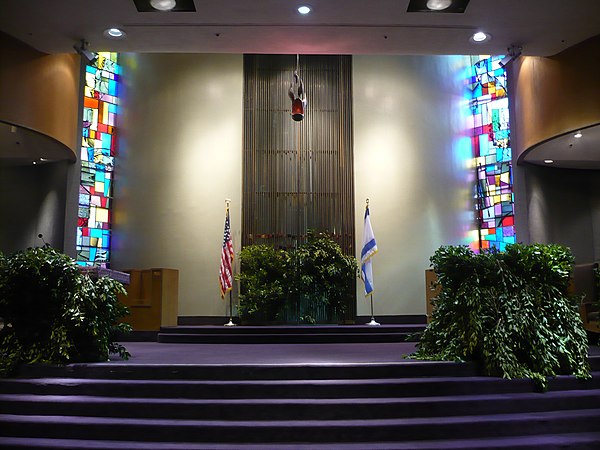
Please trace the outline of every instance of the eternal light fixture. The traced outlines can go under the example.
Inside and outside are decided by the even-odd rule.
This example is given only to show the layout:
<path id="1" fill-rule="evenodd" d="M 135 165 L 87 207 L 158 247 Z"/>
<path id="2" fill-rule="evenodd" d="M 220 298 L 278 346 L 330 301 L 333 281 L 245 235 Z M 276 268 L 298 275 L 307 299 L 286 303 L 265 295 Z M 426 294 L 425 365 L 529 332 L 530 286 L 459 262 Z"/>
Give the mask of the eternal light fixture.
<path id="1" fill-rule="evenodd" d="M 293 120 L 298 122 L 303 120 L 305 109 L 307 103 L 305 90 L 303 82 L 299 74 L 299 55 L 297 55 L 296 62 L 296 69 L 293 73 L 293 80 L 288 91 L 288 94 L 292 102 L 291 113 Z"/>
<path id="2" fill-rule="evenodd" d="M 582 135 L 581 131 L 577 131 L 574 135 L 575 136 L 573 137 L 578 139 L 582 137 Z"/>
<path id="3" fill-rule="evenodd" d="M 170 11 L 175 8 L 176 4 L 176 0 L 150 0 L 150 5 L 155 9 L 161 11 Z"/>
<path id="4" fill-rule="evenodd" d="M 427 0 L 427 1 L 426 5 L 428 9 L 435 11 L 441 11 L 448 8 L 452 4 L 452 0 Z"/>
<path id="5" fill-rule="evenodd" d="M 487 41 L 491 39 L 491 35 L 482 31 L 479 31 L 474 33 L 471 37 L 471 41 L 477 43 L 482 43 Z"/>
<path id="6" fill-rule="evenodd" d="M 309 6 L 305 5 L 298 7 L 297 11 L 298 11 L 300 14 L 305 15 L 311 12 L 311 8 Z"/>

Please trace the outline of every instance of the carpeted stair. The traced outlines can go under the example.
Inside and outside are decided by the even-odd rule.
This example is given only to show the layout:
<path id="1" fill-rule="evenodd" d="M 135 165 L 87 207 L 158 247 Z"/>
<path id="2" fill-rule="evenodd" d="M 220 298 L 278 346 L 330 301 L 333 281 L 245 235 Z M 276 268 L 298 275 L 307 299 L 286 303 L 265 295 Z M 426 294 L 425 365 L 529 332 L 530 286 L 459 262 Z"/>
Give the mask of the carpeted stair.
<path id="1" fill-rule="evenodd" d="M 512 449 L 557 448 L 600 449 L 600 356 L 590 359 L 595 377 L 585 382 L 563 375 L 551 380 L 548 392 L 539 394 L 529 380 L 509 380 L 478 376 L 472 364 L 409 361 L 395 363 L 270 365 L 266 364 L 208 365 L 133 365 L 125 363 L 83 364 L 50 368 L 30 367 L 17 378 L 0 380 L 0 448 L 111 449 L 163 448 L 180 449 L 339 449 L 441 449 L 508 448 Z"/>
<path id="2" fill-rule="evenodd" d="M 348 325 L 268 326 L 246 326 L 234 327 L 212 326 L 187 326 L 163 327 L 158 334 L 158 342 L 165 343 L 197 343 L 212 344 L 216 343 L 239 344 L 271 344 L 280 343 L 285 344 L 320 343 L 380 343 L 418 341 L 420 335 L 427 326 L 423 322 L 413 324 L 400 324 L 376 326 L 354 325 Z"/>

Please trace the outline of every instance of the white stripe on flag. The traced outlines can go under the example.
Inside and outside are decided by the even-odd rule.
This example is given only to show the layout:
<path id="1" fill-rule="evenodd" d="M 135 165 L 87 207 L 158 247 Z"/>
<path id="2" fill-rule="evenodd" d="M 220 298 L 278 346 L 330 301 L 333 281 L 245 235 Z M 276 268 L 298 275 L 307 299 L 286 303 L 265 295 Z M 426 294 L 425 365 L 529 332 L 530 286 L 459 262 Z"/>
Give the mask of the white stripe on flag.
<path id="1" fill-rule="evenodd" d="M 370 214 L 368 206 L 367 206 L 365 211 L 363 237 L 363 243 L 361 253 L 361 277 L 365 285 L 365 296 L 367 296 L 374 291 L 371 257 L 378 251 L 377 245 L 370 221 Z"/>

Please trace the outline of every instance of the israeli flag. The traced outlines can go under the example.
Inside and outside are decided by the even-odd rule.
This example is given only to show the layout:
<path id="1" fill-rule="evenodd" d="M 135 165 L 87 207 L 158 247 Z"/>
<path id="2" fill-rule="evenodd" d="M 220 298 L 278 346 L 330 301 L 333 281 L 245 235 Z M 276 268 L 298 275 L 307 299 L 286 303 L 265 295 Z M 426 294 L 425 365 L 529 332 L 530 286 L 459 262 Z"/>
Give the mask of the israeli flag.
<path id="1" fill-rule="evenodd" d="M 366 207 L 364 221 L 363 240 L 363 244 L 361 252 L 361 277 L 364 283 L 365 291 L 365 296 L 367 296 L 373 292 L 373 284 L 372 263 L 371 258 L 378 250 L 374 234 L 371 226 L 369 209 L 368 204 Z"/>

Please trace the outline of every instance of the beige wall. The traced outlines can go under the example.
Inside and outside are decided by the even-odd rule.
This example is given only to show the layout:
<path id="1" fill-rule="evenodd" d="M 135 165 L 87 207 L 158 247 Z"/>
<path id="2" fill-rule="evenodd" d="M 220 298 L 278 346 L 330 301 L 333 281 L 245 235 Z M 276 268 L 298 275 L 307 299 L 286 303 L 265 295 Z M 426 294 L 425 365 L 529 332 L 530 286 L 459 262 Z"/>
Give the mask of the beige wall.
<path id="1" fill-rule="evenodd" d="M 471 196 L 472 171 L 463 163 L 470 154 L 470 144 L 465 134 L 467 106 L 464 96 L 464 69 L 469 61 L 464 57 L 393 56 L 355 56 L 353 60 L 356 218 L 357 250 L 361 249 L 365 198 L 370 198 L 371 220 L 379 250 L 373 261 L 375 290 L 375 315 L 425 314 L 425 292 L 424 271 L 429 265 L 429 258 L 440 245 L 465 243 L 465 235 L 473 226 Z M 362 281 L 358 286 L 358 315 L 370 315 L 369 302 L 364 298 Z"/>
<path id="2" fill-rule="evenodd" d="M 124 56 L 125 81 L 121 133 L 121 153 L 115 183 L 115 218 L 113 249 L 113 267 L 117 269 L 163 267 L 180 269 L 180 316 L 225 315 L 225 307 L 219 296 L 217 278 L 223 227 L 223 199 L 229 197 L 233 199 L 232 224 L 236 246 L 239 252 L 241 217 L 243 86 L 243 57 L 239 55 L 172 55 L 141 54 Z M 440 244 L 462 244 L 472 224 L 470 180 L 471 172 L 464 164 L 464 158 L 470 154 L 469 139 L 460 135 L 465 131 L 464 114 L 467 109 L 463 94 L 464 84 L 460 76 L 468 59 L 460 57 L 421 57 L 359 56 L 354 58 L 354 97 L 355 174 L 357 249 L 360 245 L 365 196 L 371 199 L 372 221 L 380 250 L 374 261 L 376 292 L 376 313 L 380 315 L 425 314 L 424 270 L 429 266 L 429 258 Z M 359 290 L 358 313 L 368 315 L 368 304 Z"/>
<path id="3" fill-rule="evenodd" d="M 239 247 L 241 221 L 243 56 L 239 55 L 139 54 L 123 56 L 125 86 L 123 92 L 123 114 L 119 129 L 121 153 L 116 173 L 114 209 L 113 269 L 161 267 L 179 269 L 179 316 L 225 315 L 225 305 L 220 299 L 218 280 L 219 265 L 224 223 L 224 198 L 232 198 L 231 218 L 234 241 Z"/>

